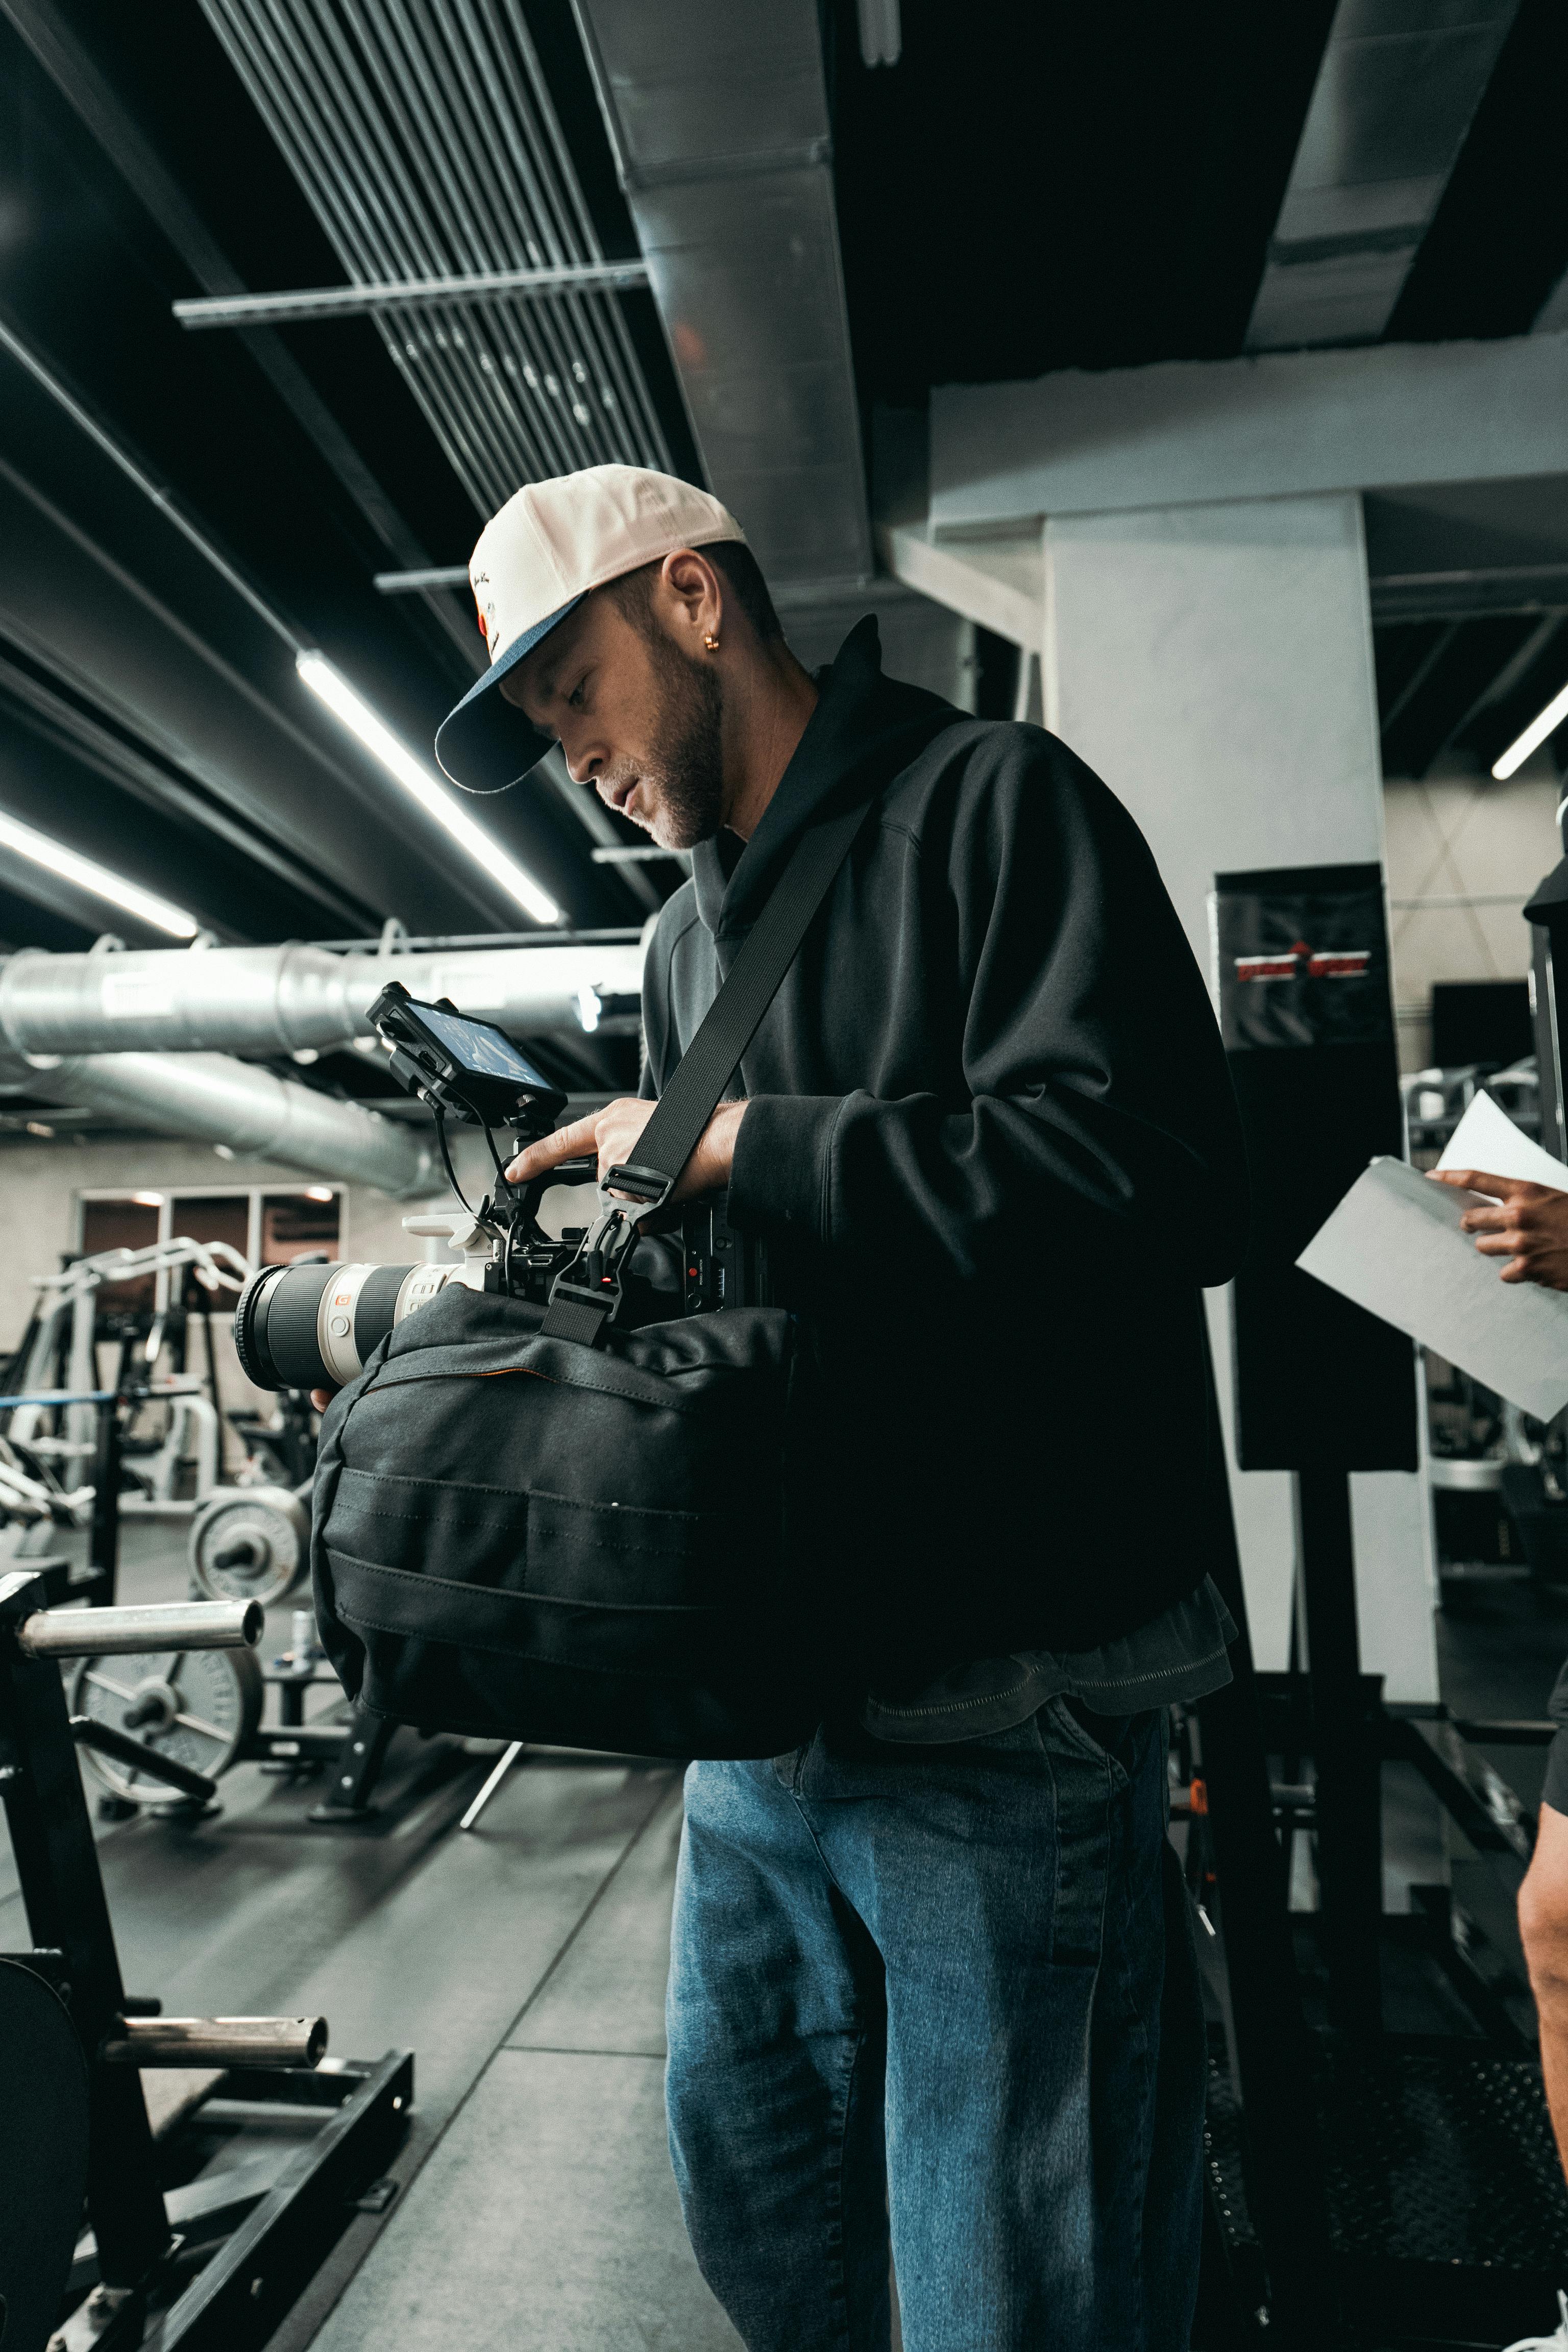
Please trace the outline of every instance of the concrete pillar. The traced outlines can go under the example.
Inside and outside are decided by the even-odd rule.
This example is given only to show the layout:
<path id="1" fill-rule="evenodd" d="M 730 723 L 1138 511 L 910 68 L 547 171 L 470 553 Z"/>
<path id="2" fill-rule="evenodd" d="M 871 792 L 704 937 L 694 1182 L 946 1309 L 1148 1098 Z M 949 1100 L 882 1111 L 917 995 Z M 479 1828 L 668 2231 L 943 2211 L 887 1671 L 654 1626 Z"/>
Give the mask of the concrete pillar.
<path id="1" fill-rule="evenodd" d="M 1041 665 L 1045 722 L 1097 771 L 1130 809 L 1150 843 L 1205 972 L 1211 971 L 1207 904 L 1215 870 L 1383 859 L 1382 779 L 1361 499 L 1353 493 L 1325 494 L 1063 518 L 1044 527 L 1045 595 Z M 1353 1499 L 1363 1666 L 1386 1676 L 1391 1698 L 1436 1698 L 1435 1576 L 1425 1479 L 1416 1474 L 1357 1474 Z M 1286 1664 L 1295 1543 L 1289 1479 L 1284 1473 L 1237 1473 L 1232 1486 L 1258 1664 Z M 1210 1294 L 1217 1370 L 1230 1442 L 1229 1315 L 1224 1294 Z"/>

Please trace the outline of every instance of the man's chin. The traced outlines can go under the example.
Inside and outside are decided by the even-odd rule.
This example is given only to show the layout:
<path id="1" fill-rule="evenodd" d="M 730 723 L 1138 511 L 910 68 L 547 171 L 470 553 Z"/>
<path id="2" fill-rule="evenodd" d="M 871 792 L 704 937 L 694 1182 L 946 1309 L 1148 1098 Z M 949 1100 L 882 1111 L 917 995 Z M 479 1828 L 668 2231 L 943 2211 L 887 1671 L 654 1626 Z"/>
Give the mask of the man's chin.
<path id="1" fill-rule="evenodd" d="M 658 848 L 673 852 L 687 852 L 711 834 L 695 829 L 691 820 L 661 809 L 656 812 L 651 821 L 639 816 L 633 819 Z"/>

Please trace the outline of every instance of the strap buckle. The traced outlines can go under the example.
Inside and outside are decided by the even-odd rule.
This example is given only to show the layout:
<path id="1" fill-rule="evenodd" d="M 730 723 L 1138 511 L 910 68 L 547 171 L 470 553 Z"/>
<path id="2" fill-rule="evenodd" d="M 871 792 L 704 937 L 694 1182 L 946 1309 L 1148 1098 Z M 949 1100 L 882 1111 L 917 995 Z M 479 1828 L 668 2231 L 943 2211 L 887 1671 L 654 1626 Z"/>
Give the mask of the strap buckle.
<path id="1" fill-rule="evenodd" d="M 658 1170 L 631 1163 L 613 1166 L 604 1179 L 602 1191 L 627 1194 L 638 1202 L 640 1213 L 662 1208 L 673 1191 L 677 1180 Z"/>
<path id="2" fill-rule="evenodd" d="M 573 1302 L 593 1308 L 605 1325 L 616 1320 L 623 1302 L 622 1272 L 639 1238 L 637 1214 L 618 1202 L 609 1203 L 586 1235 L 576 1255 L 556 1278 L 550 1294 L 550 1307 Z M 669 1180 L 658 1179 L 668 1188 Z"/>

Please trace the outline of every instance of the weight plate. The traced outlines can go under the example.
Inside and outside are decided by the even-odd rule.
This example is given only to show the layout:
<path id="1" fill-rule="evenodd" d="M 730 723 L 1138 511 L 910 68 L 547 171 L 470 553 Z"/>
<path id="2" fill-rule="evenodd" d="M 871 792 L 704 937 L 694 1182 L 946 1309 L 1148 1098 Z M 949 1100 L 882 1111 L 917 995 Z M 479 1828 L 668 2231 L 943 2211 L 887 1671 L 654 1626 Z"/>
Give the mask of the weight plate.
<path id="1" fill-rule="evenodd" d="M 89 2117 L 87 2070 L 83 2052 L 65 2006 L 50 1985 L 20 1962 L 0 1959 L 0 2108 L 6 2120 L 0 2145 L 0 2334 L 5 2352 L 43 2352 L 53 2332 L 82 2221 L 87 2180 Z"/>
<path id="2" fill-rule="evenodd" d="M 224 1601 L 258 1599 L 267 1606 L 281 1601 L 298 1587 L 309 1569 L 310 1505 L 285 1487 L 260 1486 L 220 1491 L 212 1496 L 194 1520 L 190 1540 L 190 1566 L 196 1585 L 208 1598 Z"/>
<path id="3" fill-rule="evenodd" d="M 71 1672 L 70 1712 L 95 1717 L 211 1778 L 217 1778 L 239 1758 L 259 1726 L 265 1694 L 262 1669 L 251 1649 L 175 1652 L 91 1658 L 79 1661 Z M 136 1801 L 175 1801 L 177 1793 L 165 1782 L 89 1749 L 82 1750 L 87 1767 L 113 1795 Z"/>

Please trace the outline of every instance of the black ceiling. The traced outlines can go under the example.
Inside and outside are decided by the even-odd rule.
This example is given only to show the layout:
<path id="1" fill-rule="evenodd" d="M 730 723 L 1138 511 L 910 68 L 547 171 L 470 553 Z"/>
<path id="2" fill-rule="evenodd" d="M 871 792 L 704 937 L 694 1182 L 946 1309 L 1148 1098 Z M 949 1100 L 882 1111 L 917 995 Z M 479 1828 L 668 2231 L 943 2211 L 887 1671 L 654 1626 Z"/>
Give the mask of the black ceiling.
<path id="1" fill-rule="evenodd" d="M 375 572 L 462 561 L 480 523 L 374 331 L 363 319 L 284 330 L 187 334 L 172 320 L 172 299 L 227 285 L 262 289 L 336 283 L 339 263 L 193 0 L 0 0 L 0 323 L 37 362 L 0 351 L 0 804 L 159 889 L 234 940 L 371 932 L 394 913 L 416 930 L 485 930 L 521 919 L 298 687 L 289 646 L 39 383 L 41 368 L 179 508 L 296 636 L 321 646 L 418 750 L 482 658 L 465 599 L 378 596 Z M 1332 12 L 1331 0 L 1292 5 L 1004 0 L 984 12 L 903 0 L 901 62 L 872 72 L 860 62 L 855 0 L 822 0 L 852 341 L 862 404 L 920 405 L 933 383 L 1238 352 Z M 1414 339 L 1522 332 L 1568 260 L 1568 215 L 1554 120 L 1568 71 L 1568 12 L 1558 0 L 1525 0 L 1393 323 Z M 1413 773 L 1450 742 L 1481 759 L 1560 682 L 1568 650 L 1547 584 L 1514 612 L 1399 612 L 1377 631 L 1389 767 Z M 647 886 L 591 858 L 592 839 L 559 793 L 542 786 L 484 804 L 482 819 L 583 926 L 640 921 Z M 567 0 L 525 0 L 527 18 L 607 255 L 635 251 Z M 16 866 L 0 883 L 0 942 L 81 945 L 100 925 L 89 904 Z M 687 471 L 697 463 L 651 299 L 621 298 L 665 430 Z"/>

